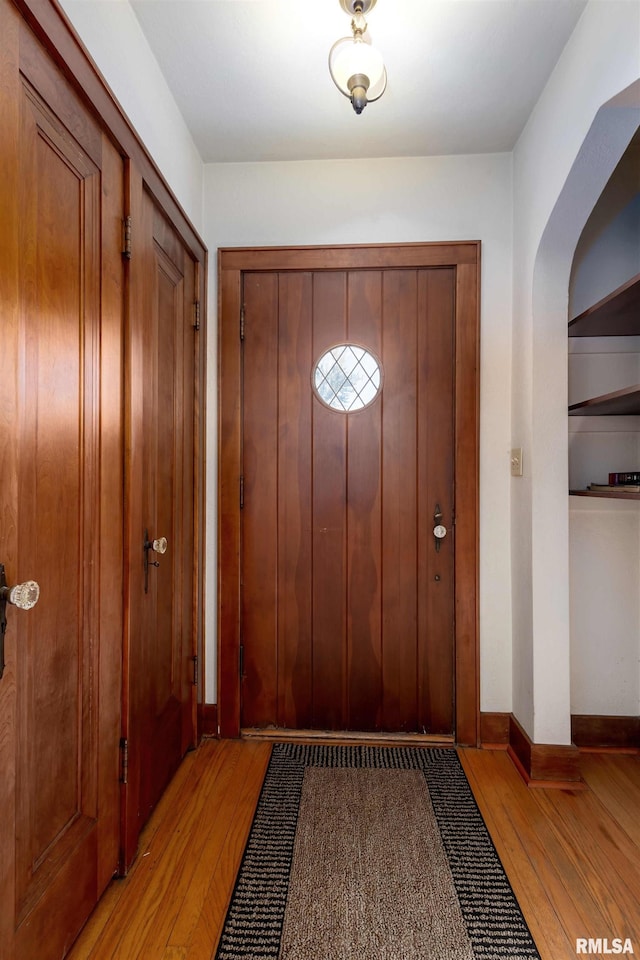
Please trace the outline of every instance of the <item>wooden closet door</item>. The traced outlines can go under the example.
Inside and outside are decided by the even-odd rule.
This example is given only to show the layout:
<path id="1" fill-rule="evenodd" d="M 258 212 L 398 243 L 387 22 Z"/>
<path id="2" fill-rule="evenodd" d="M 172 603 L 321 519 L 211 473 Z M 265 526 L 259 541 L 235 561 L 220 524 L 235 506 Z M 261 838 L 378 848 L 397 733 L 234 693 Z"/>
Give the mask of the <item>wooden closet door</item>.
<path id="1" fill-rule="evenodd" d="M 194 448 L 195 344 L 194 313 L 196 264 L 132 168 L 130 175 L 132 226 L 127 361 L 128 400 L 127 519 L 128 546 L 126 560 L 128 617 L 126 633 L 124 738 L 127 744 L 127 774 L 122 865 L 126 869 L 135 855 L 139 833 L 185 753 L 195 743 L 194 714 L 195 685 L 194 570 L 196 559 L 194 520 Z M 143 545 L 166 537 L 167 548 L 164 554 Z"/>
<path id="2" fill-rule="evenodd" d="M 10 4 L 0 6 L 0 32 L 3 38 L 2 196 L 2 341 L 0 380 L 0 557 L 10 584 L 33 578 L 40 584 L 40 600 L 30 612 L 8 607 L 4 675 L 0 681 L 0 886 L 0 950 L 5 960 L 57 960 L 64 955 L 117 867 L 119 815 L 118 757 L 122 603 L 122 460 L 121 377 L 122 295 L 120 249 L 123 185 L 122 161 L 49 60 Z"/>

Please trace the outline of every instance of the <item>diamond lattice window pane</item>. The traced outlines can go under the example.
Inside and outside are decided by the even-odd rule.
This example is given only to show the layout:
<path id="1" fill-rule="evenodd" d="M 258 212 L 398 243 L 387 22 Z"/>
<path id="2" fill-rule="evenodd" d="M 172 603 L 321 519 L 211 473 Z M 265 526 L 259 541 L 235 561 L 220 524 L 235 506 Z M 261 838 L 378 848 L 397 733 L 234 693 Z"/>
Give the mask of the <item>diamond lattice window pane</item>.
<path id="1" fill-rule="evenodd" d="M 381 370 L 378 360 L 363 348 L 350 344 L 341 344 L 326 352 L 317 362 L 314 370 L 313 383 L 316 391 L 321 400 L 333 409 L 348 412 L 358 410 L 373 402 L 380 391 L 381 383 Z"/>

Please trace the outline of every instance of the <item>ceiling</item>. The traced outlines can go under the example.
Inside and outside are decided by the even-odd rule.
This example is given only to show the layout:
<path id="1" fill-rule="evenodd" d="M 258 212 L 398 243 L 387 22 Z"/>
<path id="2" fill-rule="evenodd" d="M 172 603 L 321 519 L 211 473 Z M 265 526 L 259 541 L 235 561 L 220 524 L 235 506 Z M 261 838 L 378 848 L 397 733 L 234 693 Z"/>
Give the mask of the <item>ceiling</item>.
<path id="1" fill-rule="evenodd" d="M 443 155 L 511 151 L 585 6 L 587 0 L 379 0 L 367 18 L 372 39 L 384 57 L 389 79 L 384 96 L 358 116 L 330 79 L 327 66 L 328 50 L 337 39 L 350 34 L 350 19 L 334 0 L 129 0 L 205 162 L 222 162 Z"/>

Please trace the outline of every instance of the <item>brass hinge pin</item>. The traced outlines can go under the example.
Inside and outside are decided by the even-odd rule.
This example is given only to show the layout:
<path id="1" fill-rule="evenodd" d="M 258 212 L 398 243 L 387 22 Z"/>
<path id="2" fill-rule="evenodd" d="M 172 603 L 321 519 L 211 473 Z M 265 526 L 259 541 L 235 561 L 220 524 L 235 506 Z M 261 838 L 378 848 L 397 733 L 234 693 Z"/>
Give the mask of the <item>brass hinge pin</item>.
<path id="1" fill-rule="evenodd" d="M 120 738 L 121 762 L 121 773 L 120 782 L 125 785 L 128 783 L 128 738 Z"/>
<path id="2" fill-rule="evenodd" d="M 130 260 L 132 256 L 132 219 L 130 215 L 127 215 L 123 222 L 123 255 L 125 259 Z"/>

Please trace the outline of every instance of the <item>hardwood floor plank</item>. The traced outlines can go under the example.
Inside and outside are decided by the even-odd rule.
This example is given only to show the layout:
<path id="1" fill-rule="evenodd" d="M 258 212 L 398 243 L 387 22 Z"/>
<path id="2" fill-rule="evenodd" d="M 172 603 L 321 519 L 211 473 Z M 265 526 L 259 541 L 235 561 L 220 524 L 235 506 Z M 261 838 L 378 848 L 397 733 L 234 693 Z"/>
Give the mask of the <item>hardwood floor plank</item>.
<path id="1" fill-rule="evenodd" d="M 593 792 L 602 802 L 636 846 L 640 848 L 640 816 L 638 802 L 640 791 L 640 756 L 633 755 L 583 753 L 581 757 L 581 768 L 583 777 Z M 635 785 L 635 792 L 629 789 L 630 784 Z"/>
<path id="2" fill-rule="evenodd" d="M 228 863 L 227 871 L 224 875 L 224 884 L 226 896 L 225 911 L 252 822 L 271 751 L 270 745 L 256 745 L 250 756 L 251 763 L 247 766 L 244 782 L 238 778 L 233 791 L 227 791 L 219 804 L 207 830 L 203 830 L 199 840 L 199 854 L 191 858 L 188 881 L 183 887 L 175 921 L 167 944 L 187 948 L 190 944 L 207 900 L 211 895 L 211 887 L 222 887 L 221 874 L 224 865 Z M 235 838 L 237 833 L 238 838 L 234 857 L 230 860 L 230 837 Z M 149 940 L 145 946 L 150 949 L 154 944 Z"/>
<path id="3" fill-rule="evenodd" d="M 156 922 L 162 901 L 160 893 L 162 883 L 168 883 L 175 864 L 175 860 L 189 843 L 197 843 L 197 816 L 216 808 L 212 795 L 218 789 L 221 795 L 235 789 L 234 778 L 238 764 L 251 756 L 238 741 L 205 741 L 198 751 L 188 754 L 158 805 L 141 837 L 139 855 L 126 879 L 114 880 L 87 925 L 94 944 L 88 950 L 83 932 L 70 955 L 70 960 L 133 960 L 140 954 L 136 936 L 143 940 L 150 925 Z"/>
<path id="4" fill-rule="evenodd" d="M 107 956 L 100 944 L 110 919 L 118 908 L 121 898 L 133 899 L 129 892 L 134 877 L 140 868 L 138 857 L 126 879 L 114 878 L 103 895 L 97 907 L 93 912 L 69 955 L 69 960 L 88 960 L 92 957 Z M 151 819 L 144 829 L 140 839 L 140 851 L 146 849 L 163 825 L 167 816 L 176 816 L 175 811 L 182 809 L 192 783 L 197 780 L 196 772 L 198 764 L 204 765 L 205 759 L 198 751 L 187 755 L 159 803 Z"/>
<path id="5" fill-rule="evenodd" d="M 266 761 L 258 779 L 248 780 L 243 791 L 237 795 L 234 815 L 230 823 L 224 845 L 214 871 L 212 872 L 205 895 L 201 902 L 202 909 L 188 942 L 188 960 L 210 960 L 212 946 L 217 946 L 220 935 L 251 825 L 268 760 L 266 756 Z"/>
<path id="6" fill-rule="evenodd" d="M 593 791 L 529 790 L 505 770 L 503 779 L 495 768 L 504 764 L 496 753 L 493 764 L 484 752 L 471 751 L 462 760 L 476 776 L 477 785 L 472 784 L 484 816 L 544 960 L 576 957 L 576 938 L 598 938 L 631 937 L 635 944 L 639 944 L 638 846 L 621 827 L 602 801 Z M 541 883 L 568 941 L 563 953 L 559 943 L 548 949 L 549 917 L 541 924 L 537 908 L 532 908 L 537 899 L 536 887 Z M 516 854 L 514 873 L 504 853 L 514 841 L 522 850 Z M 635 796 L 636 810 L 640 799 L 640 790 L 630 777 L 626 782 L 626 794 Z M 529 858 L 534 870 L 534 878 L 526 877 L 524 857 Z"/>
<path id="7" fill-rule="evenodd" d="M 479 807 L 543 960 L 575 960 L 575 943 L 570 940 L 564 928 L 558 907 L 563 888 L 562 882 L 551 865 L 541 875 L 540 864 L 544 863 L 544 851 L 534 834 L 532 847 L 523 841 L 528 834 L 528 818 L 534 800 L 504 751 L 482 751 L 463 749 L 459 754 Z"/>
<path id="8" fill-rule="evenodd" d="M 615 819 L 611 816 L 595 794 L 588 792 L 580 797 L 560 791 L 543 791 L 538 798 L 541 810 L 555 835 L 566 859 L 571 865 L 573 877 L 577 877 L 582 888 L 597 905 L 597 919 L 592 915 L 594 937 L 630 937 L 640 944 L 640 868 L 636 851 L 632 854 L 628 847 L 628 838 Z"/>
<path id="9" fill-rule="evenodd" d="M 589 753 L 581 756 L 587 791 L 528 790 L 504 751 L 461 749 L 459 755 L 481 811 L 540 952 L 542 960 L 576 960 L 576 938 L 631 937 L 635 953 L 640 954 L 640 757 Z M 187 756 L 142 834 L 140 854 L 127 878 L 112 882 L 69 956 L 69 960 L 210 960 L 218 940 L 271 751 L 269 742 L 205 741 L 197 751 Z"/>
<path id="10" fill-rule="evenodd" d="M 167 910 L 173 912 L 172 897 L 184 858 L 194 857 L 200 843 L 200 835 L 204 819 L 213 815 L 218 805 L 214 798 L 223 795 L 243 781 L 252 762 L 253 752 L 242 749 L 239 743 L 227 742 L 224 746 L 224 757 L 219 750 L 212 756 L 212 771 L 203 777 L 189 804 L 180 817 L 173 819 L 162 833 L 141 857 L 148 857 L 148 862 L 138 873 L 136 886 L 140 888 L 140 899 L 135 910 L 128 915 L 124 932 L 119 936 L 117 952 L 113 955 L 120 960 L 135 960 L 158 955 L 166 947 L 171 928 L 166 926 Z M 160 942 L 156 936 L 156 929 L 161 932 Z M 147 948 L 147 939 L 152 942 Z"/>
<path id="11" fill-rule="evenodd" d="M 121 897 L 117 911 L 106 924 L 90 957 L 110 957 L 131 960 L 136 956 L 135 937 L 142 938 L 149 924 L 153 922 L 157 911 L 156 897 L 158 869 L 163 876 L 165 864 L 171 869 L 176 850 L 175 824 L 182 822 L 188 809 L 188 796 L 201 797 L 205 795 L 202 785 L 202 763 L 204 756 L 200 754 L 185 757 L 178 773 L 183 775 L 178 782 L 173 781 L 155 811 L 149 824 L 150 830 L 141 834 L 139 854 L 127 878 L 116 882 L 126 887 L 126 896 Z M 228 757 L 226 748 L 214 756 L 213 766 L 220 770 L 232 762 Z"/>

